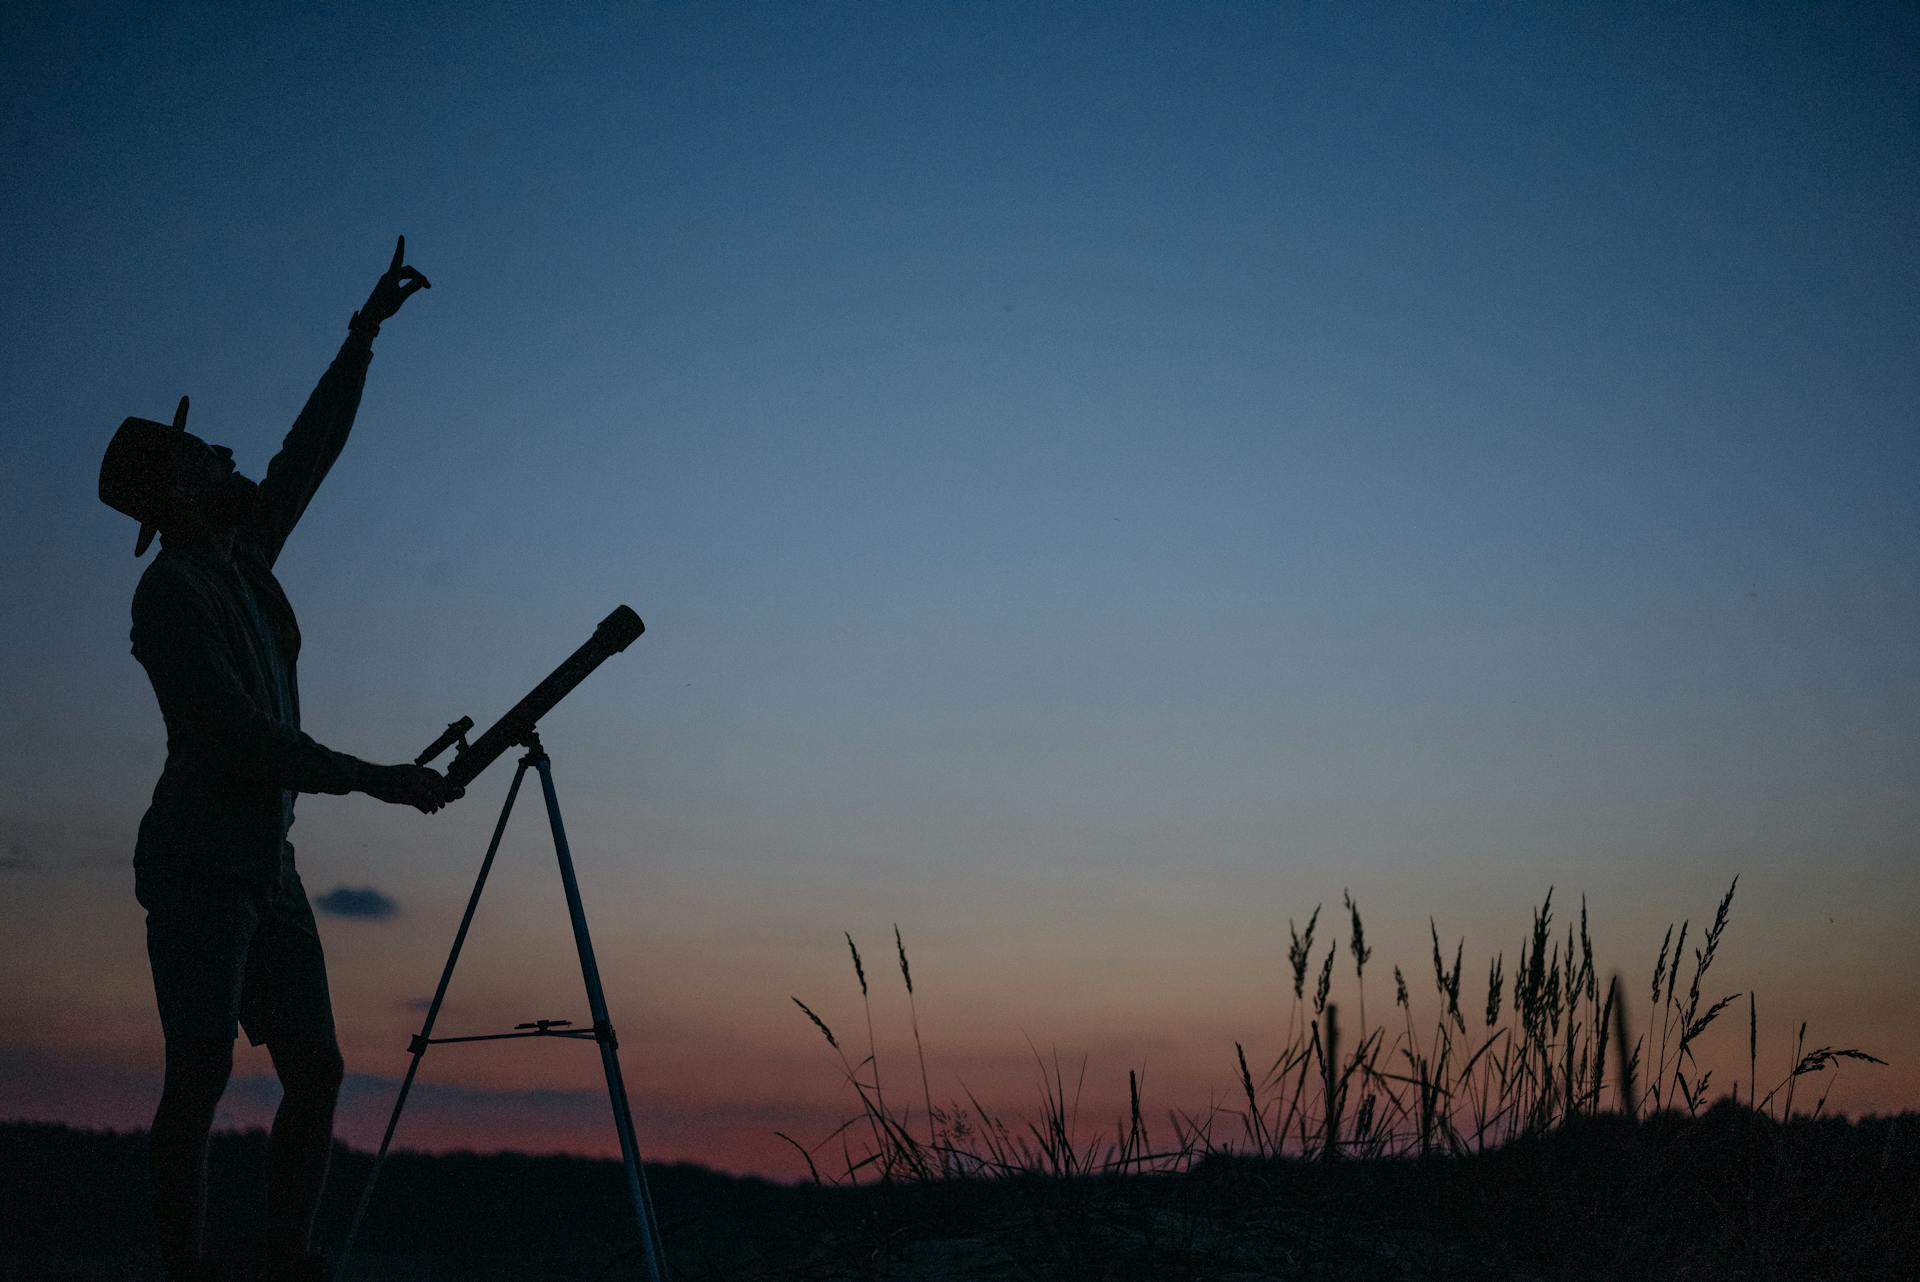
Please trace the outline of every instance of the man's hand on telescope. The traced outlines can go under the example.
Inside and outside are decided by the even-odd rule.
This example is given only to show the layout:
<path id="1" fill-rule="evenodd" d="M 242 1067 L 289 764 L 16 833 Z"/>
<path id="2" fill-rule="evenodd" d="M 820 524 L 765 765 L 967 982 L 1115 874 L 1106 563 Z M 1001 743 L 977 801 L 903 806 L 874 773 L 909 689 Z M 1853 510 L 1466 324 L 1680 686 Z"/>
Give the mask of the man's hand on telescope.
<path id="1" fill-rule="evenodd" d="M 359 790 L 383 802 L 413 806 L 423 812 L 430 814 L 464 795 L 464 789 L 447 781 L 438 771 L 422 766 L 404 764 L 387 766 L 367 766 Z"/>
<path id="2" fill-rule="evenodd" d="M 419 290 L 432 287 L 427 278 L 413 267 L 404 264 L 405 240 L 403 234 L 398 240 L 390 265 L 375 285 L 365 304 L 356 315 L 356 325 L 374 329 L 397 313 L 406 300 Z"/>

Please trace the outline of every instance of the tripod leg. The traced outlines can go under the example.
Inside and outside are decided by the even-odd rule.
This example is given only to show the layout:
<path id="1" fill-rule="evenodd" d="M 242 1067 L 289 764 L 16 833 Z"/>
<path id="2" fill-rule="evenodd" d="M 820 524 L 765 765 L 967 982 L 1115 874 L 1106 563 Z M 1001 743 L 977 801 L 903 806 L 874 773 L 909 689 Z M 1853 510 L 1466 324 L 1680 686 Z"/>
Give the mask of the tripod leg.
<path id="1" fill-rule="evenodd" d="M 617 1046 L 603 992 L 552 778 L 550 759 L 536 746 L 530 756 L 540 775 L 558 863 L 615 1120 L 630 1197 L 641 1229 L 643 1260 L 647 1282 L 664 1282 L 664 1254 L 634 1133 L 631 1112 L 617 1056 Z"/>
<path id="2" fill-rule="evenodd" d="M 334 1269 L 334 1282 L 344 1282 L 349 1258 L 420 1063 L 426 1050 L 456 964 L 529 763 L 522 759 L 508 792 L 446 962 L 420 1031 L 413 1039 L 409 1048 L 412 1058 L 401 1085 L 376 1156 Z"/>

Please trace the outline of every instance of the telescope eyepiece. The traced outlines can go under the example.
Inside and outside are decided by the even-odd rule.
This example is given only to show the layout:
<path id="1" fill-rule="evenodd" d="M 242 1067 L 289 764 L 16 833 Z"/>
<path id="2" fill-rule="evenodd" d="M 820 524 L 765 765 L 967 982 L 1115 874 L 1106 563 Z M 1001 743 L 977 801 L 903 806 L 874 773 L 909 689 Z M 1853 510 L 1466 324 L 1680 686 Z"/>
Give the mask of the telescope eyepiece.
<path id="1" fill-rule="evenodd" d="M 470 715 L 450 724 L 442 734 L 415 759 L 415 765 L 426 766 L 449 746 L 457 742 L 463 750 L 466 746 L 465 734 L 473 728 L 474 723 Z"/>

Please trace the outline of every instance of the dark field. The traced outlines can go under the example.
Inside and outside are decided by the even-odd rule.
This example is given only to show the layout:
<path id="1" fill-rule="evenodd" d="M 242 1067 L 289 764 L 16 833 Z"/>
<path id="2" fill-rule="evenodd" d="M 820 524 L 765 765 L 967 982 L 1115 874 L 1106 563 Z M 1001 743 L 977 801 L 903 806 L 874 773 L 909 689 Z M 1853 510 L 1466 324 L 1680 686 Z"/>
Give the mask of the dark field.
<path id="1" fill-rule="evenodd" d="M 1781 1124 L 1729 1104 L 1691 1118 L 1670 1113 L 1636 1124 L 1611 1115 L 1584 1119 L 1481 1155 L 1315 1161 L 1206 1157 L 1181 1174 L 1055 1178 L 1033 1176 L 841 1187 L 783 1186 L 676 1165 L 649 1169 L 676 1278 L 911 1279 L 1672 1278 L 1912 1278 L 1920 1275 L 1920 1114 L 1851 1123 L 1833 1118 Z M 391 1160 L 356 1256 L 353 1278 L 438 1282 L 462 1279 L 583 1279 L 638 1276 L 617 1162 L 568 1158 L 401 1154 Z M 147 1221 L 144 1137 L 14 1122 L 0 1127 L 0 1276 L 20 1282 L 158 1277 Z M 230 1260 L 251 1257 L 266 1144 L 261 1133 L 216 1138 L 211 1236 Z M 366 1154 L 341 1148 L 320 1228 L 324 1241 L 339 1238 L 370 1160 Z"/>

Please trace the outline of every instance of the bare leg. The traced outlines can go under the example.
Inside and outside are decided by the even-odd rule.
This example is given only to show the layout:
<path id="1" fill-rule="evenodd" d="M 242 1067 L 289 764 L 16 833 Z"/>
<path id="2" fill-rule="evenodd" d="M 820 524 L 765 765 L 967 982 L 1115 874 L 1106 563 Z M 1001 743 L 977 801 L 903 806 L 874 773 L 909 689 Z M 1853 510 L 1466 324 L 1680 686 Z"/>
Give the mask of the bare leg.
<path id="1" fill-rule="evenodd" d="M 156 1230 L 163 1262 L 171 1279 L 193 1277 L 202 1265 L 207 1190 L 207 1157 L 211 1126 L 232 1067 L 232 1042 L 215 1040 L 167 1042 L 163 1091 L 150 1131 L 150 1166 Z"/>
<path id="2" fill-rule="evenodd" d="M 334 1110 L 343 1074 L 343 1062 L 337 1045 L 330 1039 L 324 1042 L 269 1044 L 269 1050 L 283 1089 L 283 1096 L 272 1127 L 269 1160 L 267 1249 L 269 1260 L 300 1261 L 309 1256 L 313 1222 L 328 1172 Z"/>

